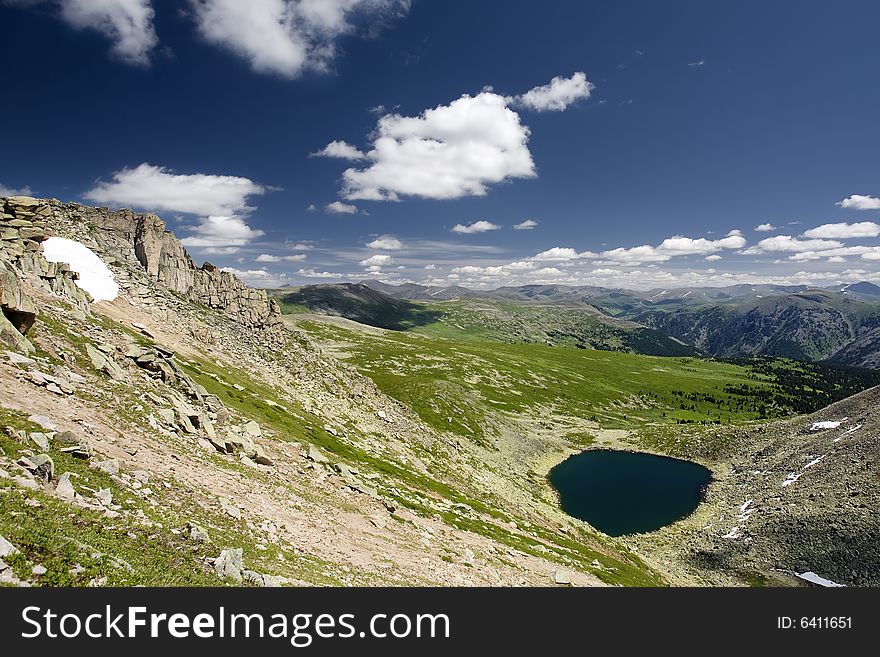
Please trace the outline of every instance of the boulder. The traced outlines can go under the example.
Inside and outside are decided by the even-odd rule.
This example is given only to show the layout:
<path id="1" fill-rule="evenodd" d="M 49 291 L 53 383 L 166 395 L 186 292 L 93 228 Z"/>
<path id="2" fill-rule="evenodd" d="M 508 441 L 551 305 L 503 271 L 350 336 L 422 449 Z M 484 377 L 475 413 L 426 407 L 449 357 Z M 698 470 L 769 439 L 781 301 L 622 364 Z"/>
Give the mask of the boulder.
<path id="1" fill-rule="evenodd" d="M 18 553 L 19 551 L 16 547 L 0 534 L 0 558 L 5 558 Z"/>
<path id="2" fill-rule="evenodd" d="M 308 451 L 307 457 L 311 460 L 316 463 L 323 464 L 329 463 L 329 459 L 314 445 L 310 445 Z"/>
<path id="3" fill-rule="evenodd" d="M 224 578 L 229 578 L 238 583 L 243 582 L 243 550 L 240 548 L 222 550 L 220 554 L 214 561 L 214 569 L 217 575 Z"/>
<path id="4" fill-rule="evenodd" d="M 72 501 L 78 496 L 70 480 L 71 473 L 66 472 L 59 477 L 55 492 L 60 499 L 67 501 Z"/>

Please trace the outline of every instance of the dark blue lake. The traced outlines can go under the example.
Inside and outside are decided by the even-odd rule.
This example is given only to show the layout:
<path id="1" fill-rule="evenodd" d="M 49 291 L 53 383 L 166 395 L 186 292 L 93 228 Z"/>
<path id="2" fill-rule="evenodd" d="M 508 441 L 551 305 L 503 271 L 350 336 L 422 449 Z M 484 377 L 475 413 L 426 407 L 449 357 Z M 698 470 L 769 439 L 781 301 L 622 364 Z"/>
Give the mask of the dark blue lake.
<path id="1" fill-rule="evenodd" d="M 617 536 L 652 531 L 685 517 L 695 510 L 702 500 L 704 492 L 712 477 L 711 471 L 701 465 L 687 461 L 643 453 L 611 450 L 588 450 L 572 456 L 552 469 L 549 474 L 549 481 L 559 494 L 562 509 L 571 516 L 581 519 L 608 535 Z"/>

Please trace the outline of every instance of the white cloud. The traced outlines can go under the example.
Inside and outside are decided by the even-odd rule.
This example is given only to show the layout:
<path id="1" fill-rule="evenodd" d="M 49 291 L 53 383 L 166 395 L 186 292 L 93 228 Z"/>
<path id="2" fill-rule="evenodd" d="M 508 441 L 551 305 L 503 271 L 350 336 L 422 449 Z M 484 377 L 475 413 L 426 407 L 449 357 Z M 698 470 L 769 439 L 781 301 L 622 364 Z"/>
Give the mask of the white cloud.
<path id="1" fill-rule="evenodd" d="M 403 243 L 397 238 L 391 235 L 383 235 L 365 244 L 369 248 L 379 250 L 390 250 L 392 251 L 404 249 Z"/>
<path id="2" fill-rule="evenodd" d="M 578 100 L 589 98 L 594 85 L 587 80 L 585 73 L 576 71 L 570 78 L 564 78 L 560 76 L 554 77 L 549 84 L 536 87 L 515 98 L 515 102 L 523 107 L 537 112 L 552 111 L 562 111 Z"/>
<path id="3" fill-rule="evenodd" d="M 21 188 L 13 188 L 0 184 L 0 196 L 32 196 L 32 191 L 29 186 L 25 186 Z"/>
<path id="4" fill-rule="evenodd" d="M 764 223 L 755 227 L 753 231 L 760 232 L 771 232 L 778 229 L 777 227 L 769 223 Z"/>
<path id="5" fill-rule="evenodd" d="M 288 242 L 285 246 L 291 250 L 300 251 L 304 251 L 311 250 L 313 247 L 309 244 L 301 242 L 294 243 Z"/>
<path id="6" fill-rule="evenodd" d="M 44 241 L 41 246 L 44 258 L 50 262 L 61 262 L 69 264 L 72 270 L 78 274 L 75 284 L 90 294 L 94 302 L 114 300 L 118 295 L 119 287 L 112 273 L 104 262 L 92 251 L 82 243 L 72 240 L 53 236 Z"/>
<path id="7" fill-rule="evenodd" d="M 256 262 L 265 263 L 294 262 L 299 262 L 305 260 L 307 256 L 303 254 L 280 256 L 268 254 L 260 254 L 255 259 Z"/>
<path id="8" fill-rule="evenodd" d="M 880 247 L 872 246 L 843 246 L 838 248 L 831 248 L 818 250 L 802 251 L 796 253 L 787 259 L 794 261 L 809 261 L 826 259 L 831 262 L 833 258 L 840 258 L 850 256 L 861 256 L 862 259 L 867 260 L 876 259 L 876 255 L 880 252 Z"/>
<path id="9" fill-rule="evenodd" d="M 845 239 L 880 236 L 880 225 L 873 222 L 861 222 L 852 224 L 846 223 L 839 223 L 825 224 L 808 230 L 804 232 L 804 236 L 812 238 Z"/>
<path id="10" fill-rule="evenodd" d="M 688 66 L 692 68 L 699 67 L 701 67 L 705 65 L 705 60 L 701 59 L 702 60 L 695 61 L 688 63 Z"/>
<path id="11" fill-rule="evenodd" d="M 792 253 L 833 249 L 844 246 L 840 242 L 831 240 L 813 239 L 801 240 L 791 236 L 781 235 L 764 239 L 742 252 L 747 255 L 756 255 L 765 253 L 780 252 L 792 252 Z"/>
<path id="12" fill-rule="evenodd" d="M 220 253 L 234 253 L 236 247 L 244 246 L 253 240 L 264 235 L 263 231 L 250 228 L 241 217 L 233 216 L 210 216 L 202 219 L 194 229 L 192 235 L 184 238 L 180 241 L 186 246 L 190 247 L 225 248 Z"/>
<path id="13" fill-rule="evenodd" d="M 268 189 L 246 178 L 231 176 L 199 174 L 176 174 L 165 168 L 144 163 L 132 169 L 126 168 L 114 173 L 111 181 L 100 181 L 83 196 L 87 200 L 112 206 L 129 206 L 137 209 L 197 215 L 201 218 L 190 236 L 181 241 L 187 246 L 211 249 L 216 253 L 230 253 L 254 239 L 263 235 L 263 231 L 250 228 L 242 217 L 255 210 L 248 203 L 249 197 L 264 194 Z"/>
<path id="14" fill-rule="evenodd" d="M 722 259 L 722 256 L 716 254 L 714 255 L 710 255 L 705 257 L 704 260 L 708 262 L 713 262 L 718 261 Z"/>
<path id="15" fill-rule="evenodd" d="M 128 64 L 144 66 L 149 64 L 151 53 L 159 42 L 153 25 L 154 11 L 150 0 L 6 0 L 5 3 L 24 7 L 32 7 L 48 5 L 54 9 L 57 5 L 60 18 L 76 29 L 89 29 L 96 30 L 113 42 L 111 52 L 115 57 Z"/>
<path id="16" fill-rule="evenodd" d="M 335 140 L 326 145 L 323 149 L 310 154 L 310 157 L 314 157 L 335 158 L 349 160 L 361 160 L 366 159 L 366 155 L 354 146 L 344 141 Z"/>
<path id="17" fill-rule="evenodd" d="M 604 251 L 598 255 L 604 260 L 620 264 L 635 264 L 667 261 L 674 257 L 689 255 L 710 255 L 723 250 L 740 249 L 745 246 L 746 242 L 740 230 L 732 230 L 723 238 L 716 240 L 711 240 L 704 238 L 692 238 L 680 236 L 674 236 L 666 239 L 657 246 L 644 245 L 630 248 L 620 248 Z"/>
<path id="18" fill-rule="evenodd" d="M 325 212 L 332 214 L 355 214 L 358 212 L 358 208 L 354 205 L 348 204 L 338 201 L 328 203 L 325 207 Z"/>
<path id="19" fill-rule="evenodd" d="M 513 225 L 513 230 L 532 230 L 538 226 L 539 222 L 533 219 L 527 219 L 517 224 Z"/>
<path id="20" fill-rule="evenodd" d="M 437 268 L 436 265 L 432 264 L 428 264 L 424 266 L 425 271 L 426 270 L 430 270 L 429 271 L 438 269 Z"/>
<path id="21" fill-rule="evenodd" d="M 192 174 L 176 174 L 165 168 L 144 163 L 132 169 L 126 168 L 114 173 L 111 182 L 99 181 L 94 188 L 84 194 L 84 198 L 93 202 L 115 206 L 128 206 L 138 209 L 192 214 L 204 216 L 246 214 L 254 209 L 247 204 L 249 197 L 264 194 L 268 189 L 246 178 L 222 175 Z"/>
<path id="22" fill-rule="evenodd" d="M 858 195 L 852 195 L 837 203 L 837 205 L 845 209 L 868 210 L 880 210 L 880 198 L 872 196 Z"/>
<path id="23" fill-rule="evenodd" d="M 337 53 L 336 41 L 339 37 L 354 32 L 356 22 L 369 24 L 372 30 L 392 18 L 405 14 L 409 10 L 410 0 L 248 0 L 190 0 L 198 30 L 206 41 L 225 48 L 247 60 L 255 71 L 280 75 L 289 78 L 295 77 L 307 70 L 326 71 Z"/>
<path id="24" fill-rule="evenodd" d="M 362 169 L 350 168 L 343 173 L 343 195 L 348 199 L 397 200 L 404 195 L 435 199 L 453 199 L 468 196 L 481 196 L 487 194 L 487 186 L 509 179 L 534 177 L 536 173 L 528 147 L 529 129 L 521 123 L 519 115 L 507 107 L 508 99 L 495 93 L 483 92 L 473 97 L 465 95 L 449 104 L 430 109 L 415 117 L 388 114 L 379 118 L 370 150 L 366 154 L 372 164 Z"/>
<path id="25" fill-rule="evenodd" d="M 317 271 L 311 267 L 306 269 L 300 268 L 296 273 L 301 276 L 309 278 L 313 278 L 336 279 L 345 277 L 347 275 L 341 273 L 322 271 Z"/>
<path id="26" fill-rule="evenodd" d="M 307 211 L 310 212 L 316 212 L 317 210 L 317 206 L 313 203 L 307 207 Z"/>
<path id="27" fill-rule="evenodd" d="M 457 224 L 450 229 L 452 232 L 460 234 L 473 234 L 499 230 L 502 226 L 483 220 L 478 220 L 468 225 Z"/>
<path id="28" fill-rule="evenodd" d="M 533 270 L 537 267 L 536 263 L 531 261 L 516 261 L 504 265 L 504 269 L 512 272 Z"/>
<path id="29" fill-rule="evenodd" d="M 569 261 L 577 259 L 582 256 L 574 249 L 567 247 L 554 247 L 539 253 L 533 256 L 532 260 L 539 261 L 555 261 L 560 262 L 565 261 Z M 592 255 L 596 254 L 588 254 Z"/>
<path id="30" fill-rule="evenodd" d="M 361 260 L 359 264 L 363 267 L 381 267 L 394 264 L 393 258 L 389 255 L 383 254 L 377 254 Z"/>

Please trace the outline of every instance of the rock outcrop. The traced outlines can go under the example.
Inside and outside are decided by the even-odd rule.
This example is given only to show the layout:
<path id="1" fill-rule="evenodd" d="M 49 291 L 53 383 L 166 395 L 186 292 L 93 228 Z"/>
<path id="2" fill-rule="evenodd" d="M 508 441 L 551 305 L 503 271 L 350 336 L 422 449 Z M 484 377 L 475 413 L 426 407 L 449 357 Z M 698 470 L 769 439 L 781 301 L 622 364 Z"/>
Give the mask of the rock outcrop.
<path id="1" fill-rule="evenodd" d="M 222 312 L 241 325 L 257 329 L 276 326 L 280 323 L 280 308 L 264 291 L 250 289 L 234 275 L 208 263 L 198 266 L 180 242 L 157 215 L 126 210 L 114 211 L 58 201 L 18 196 L 0 199 L 0 294 L 3 316 L 0 320 L 0 340 L 20 351 L 31 352 L 32 348 L 24 337 L 36 319 L 36 308 L 23 282 L 52 293 L 85 310 L 90 300 L 89 295 L 76 286 L 77 275 L 65 264 L 47 262 L 41 253 L 40 244 L 52 234 L 79 240 L 100 254 L 108 265 L 143 271 L 162 288 L 185 299 Z"/>

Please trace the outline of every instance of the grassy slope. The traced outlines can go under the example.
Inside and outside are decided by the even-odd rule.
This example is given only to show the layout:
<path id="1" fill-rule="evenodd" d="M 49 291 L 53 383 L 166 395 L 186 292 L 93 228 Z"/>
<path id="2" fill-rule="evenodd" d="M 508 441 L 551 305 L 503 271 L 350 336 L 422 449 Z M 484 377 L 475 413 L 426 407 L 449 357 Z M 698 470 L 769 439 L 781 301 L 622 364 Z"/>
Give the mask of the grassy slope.
<path id="1" fill-rule="evenodd" d="M 792 414 L 795 402 L 822 384 L 801 371 L 804 365 L 776 360 L 773 367 L 728 363 L 699 358 L 671 358 L 554 347 L 536 344 L 507 344 L 483 340 L 461 341 L 430 336 L 387 332 L 379 337 L 315 322 L 300 322 L 302 327 L 319 338 L 343 343 L 351 361 L 361 372 L 373 379 L 384 392 L 413 408 L 424 421 L 437 429 L 451 431 L 480 443 L 487 443 L 491 415 L 497 412 L 537 416 L 556 415 L 580 417 L 598 422 L 604 428 L 641 428 L 649 424 L 691 423 L 695 422 L 732 423 Z M 857 381 L 855 390 L 841 384 L 837 399 L 863 388 Z M 786 376 L 794 371 L 802 376 Z"/>

